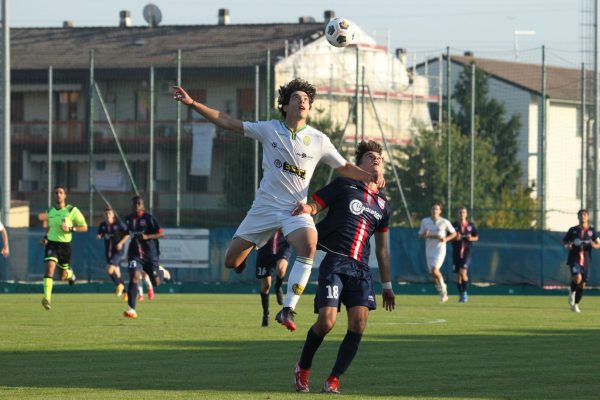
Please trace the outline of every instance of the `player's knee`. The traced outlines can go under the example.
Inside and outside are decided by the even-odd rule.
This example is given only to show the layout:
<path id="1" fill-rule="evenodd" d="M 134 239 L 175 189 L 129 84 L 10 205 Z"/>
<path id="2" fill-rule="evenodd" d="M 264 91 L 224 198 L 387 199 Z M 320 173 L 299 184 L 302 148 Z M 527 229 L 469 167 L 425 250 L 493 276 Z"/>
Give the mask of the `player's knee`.
<path id="1" fill-rule="evenodd" d="M 238 260 L 237 256 L 228 252 L 225 254 L 224 266 L 229 269 L 236 268 L 241 264 L 243 260 L 242 261 Z"/>
<path id="2" fill-rule="evenodd" d="M 330 319 L 322 319 L 317 321 L 313 328 L 315 332 L 316 333 L 320 336 L 324 336 L 328 334 L 333 328 L 335 324 L 335 321 Z"/>

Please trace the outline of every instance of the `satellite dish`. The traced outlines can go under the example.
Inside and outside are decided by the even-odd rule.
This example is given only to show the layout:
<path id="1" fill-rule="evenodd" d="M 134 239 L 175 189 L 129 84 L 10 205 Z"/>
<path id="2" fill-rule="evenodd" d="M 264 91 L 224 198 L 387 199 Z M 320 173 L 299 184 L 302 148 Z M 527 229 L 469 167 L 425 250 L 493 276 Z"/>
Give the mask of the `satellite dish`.
<path id="1" fill-rule="evenodd" d="M 143 16 L 145 20 L 151 27 L 155 27 L 159 25 L 162 20 L 162 14 L 160 10 L 156 5 L 149 3 L 144 7 L 143 12 Z"/>

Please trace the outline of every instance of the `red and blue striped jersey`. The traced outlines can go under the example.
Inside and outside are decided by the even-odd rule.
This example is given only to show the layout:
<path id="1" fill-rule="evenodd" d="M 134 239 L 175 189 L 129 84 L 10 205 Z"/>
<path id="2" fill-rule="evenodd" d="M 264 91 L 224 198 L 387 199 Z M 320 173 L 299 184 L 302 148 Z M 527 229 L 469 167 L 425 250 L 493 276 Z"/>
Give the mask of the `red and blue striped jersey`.
<path id="1" fill-rule="evenodd" d="M 599 238 L 598 234 L 592 226 L 585 228 L 579 225 L 570 228 L 565 235 L 563 239 L 563 243 L 571 244 L 568 255 L 567 261 L 567 265 L 572 266 L 573 264 L 577 264 L 584 268 L 590 266 L 592 257 L 592 249 L 591 242 L 596 242 Z"/>
<path id="2" fill-rule="evenodd" d="M 163 231 L 155 217 L 150 214 L 145 212 L 140 215 L 134 212 L 126 217 L 125 222 L 130 239 L 130 242 L 128 250 L 128 257 L 130 260 L 136 258 L 143 261 L 154 259 L 160 255 L 159 243 L 158 239 L 142 240 L 141 237 L 142 234 L 155 234 Z"/>
<path id="3" fill-rule="evenodd" d="M 363 182 L 347 178 L 338 178 L 312 195 L 313 200 L 323 208 L 329 209 L 326 217 L 317 224 L 318 236 L 318 247 L 322 250 L 352 258 L 360 262 L 367 263 L 370 255 L 370 237 L 377 231 L 386 232 L 389 226 L 391 214 L 391 208 L 384 194 L 380 191 L 373 192 Z"/>

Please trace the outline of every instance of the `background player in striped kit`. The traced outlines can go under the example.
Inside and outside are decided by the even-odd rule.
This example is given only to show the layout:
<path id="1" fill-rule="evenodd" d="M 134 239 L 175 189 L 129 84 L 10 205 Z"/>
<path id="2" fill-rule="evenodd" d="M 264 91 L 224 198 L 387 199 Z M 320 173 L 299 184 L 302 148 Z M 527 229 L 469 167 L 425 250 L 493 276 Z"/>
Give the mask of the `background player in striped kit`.
<path id="1" fill-rule="evenodd" d="M 459 303 L 465 303 L 469 300 L 467 290 L 469 278 L 468 277 L 468 271 L 471 264 L 472 254 L 472 244 L 479 239 L 476 227 L 473 222 L 468 221 L 468 213 L 466 207 L 460 207 L 458 210 L 458 220 L 452 224 L 457 234 L 452 242 L 453 252 L 453 269 L 456 274 L 457 286 L 459 293 Z"/>
<path id="2" fill-rule="evenodd" d="M 107 265 L 107 273 L 116 286 L 116 295 L 121 296 L 124 291 L 124 283 L 122 279 L 119 265 L 124 255 L 124 239 L 127 233 L 127 227 L 119 220 L 116 217 L 113 209 L 109 207 L 105 209 L 104 215 L 105 219 L 98 228 L 96 240 L 104 240 L 105 254 L 105 258 Z"/>
<path id="3" fill-rule="evenodd" d="M 281 230 L 278 230 L 265 245 L 257 251 L 256 266 L 256 277 L 261 280 L 260 296 L 263 311 L 262 326 L 267 327 L 269 323 L 269 296 L 272 280 L 273 270 L 276 274 L 275 279 L 275 292 L 278 305 L 283 305 L 283 292 L 281 288 L 288 264 L 292 251 L 291 247 L 283 236 Z"/>
<path id="4" fill-rule="evenodd" d="M 567 265 L 571 273 L 571 288 L 568 301 L 572 311 L 577 313 L 581 312 L 579 306 L 588 277 L 592 257 L 591 250 L 600 248 L 600 237 L 593 227 L 589 223 L 588 218 L 589 218 L 587 209 L 582 209 L 577 212 L 579 224 L 570 228 L 565 235 L 563 239 L 563 246 L 569 250 L 567 261 Z"/>

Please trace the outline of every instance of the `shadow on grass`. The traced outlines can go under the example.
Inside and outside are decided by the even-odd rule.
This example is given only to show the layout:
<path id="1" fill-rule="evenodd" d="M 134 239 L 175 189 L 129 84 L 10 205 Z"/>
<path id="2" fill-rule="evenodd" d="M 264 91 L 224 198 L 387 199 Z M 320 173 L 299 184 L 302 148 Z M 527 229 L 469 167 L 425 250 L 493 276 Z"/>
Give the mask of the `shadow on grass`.
<path id="1" fill-rule="evenodd" d="M 347 374 L 342 377 L 342 390 L 348 394 L 370 396 L 390 396 L 516 399 L 558 399 L 571 398 L 575 392 L 578 399 L 597 398 L 599 387 L 595 376 L 600 360 L 600 354 L 595 343 L 600 335 L 600 330 L 558 331 L 530 330 L 526 336 L 504 332 L 497 335 L 466 336 L 434 335 L 408 336 L 402 335 L 366 335 L 356 359 Z M 126 390 L 176 390 L 183 391 L 206 390 L 234 392 L 292 392 L 293 366 L 301 350 L 302 341 L 275 340 L 255 341 L 162 341 L 158 340 L 140 343 L 145 346 L 150 345 L 152 350 L 126 350 L 122 351 L 76 350 L 23 352 L 9 351 L 0 352 L 0 358 L 4 373 L 0 374 L 0 387 L 60 387 Z M 333 339 L 325 341 L 315 359 L 310 383 L 316 388 L 324 381 L 334 361 L 340 341 Z"/>

